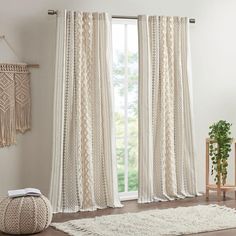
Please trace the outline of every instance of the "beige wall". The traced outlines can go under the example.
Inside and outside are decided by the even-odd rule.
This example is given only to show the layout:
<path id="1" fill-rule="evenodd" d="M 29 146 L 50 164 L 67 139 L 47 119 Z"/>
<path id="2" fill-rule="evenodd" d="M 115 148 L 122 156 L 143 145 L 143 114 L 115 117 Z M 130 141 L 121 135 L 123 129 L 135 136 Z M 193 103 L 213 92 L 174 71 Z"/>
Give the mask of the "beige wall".
<path id="1" fill-rule="evenodd" d="M 46 194 L 48 193 L 50 177 L 51 162 L 53 87 L 55 44 L 56 17 L 47 15 L 47 9 L 77 9 L 83 11 L 104 11 L 118 15 L 128 15 L 147 14 L 188 16 L 196 19 L 196 24 L 191 26 L 191 35 L 193 70 L 193 85 L 195 128 L 195 138 L 196 142 L 198 179 L 200 189 L 204 190 L 204 138 L 206 137 L 209 124 L 217 119 L 226 119 L 235 123 L 233 133 L 236 137 L 236 62 L 235 58 L 236 52 L 236 16 L 235 12 L 236 4 L 234 0 L 224 1 L 220 0 L 134 0 L 35 0 L 0 0 L 0 35 L 4 33 L 24 62 L 40 63 L 40 69 L 32 69 L 33 118 L 33 127 L 31 132 L 18 136 L 18 145 L 0 150 L 0 195 L 5 194 L 8 189 L 31 186 L 40 188 Z"/>

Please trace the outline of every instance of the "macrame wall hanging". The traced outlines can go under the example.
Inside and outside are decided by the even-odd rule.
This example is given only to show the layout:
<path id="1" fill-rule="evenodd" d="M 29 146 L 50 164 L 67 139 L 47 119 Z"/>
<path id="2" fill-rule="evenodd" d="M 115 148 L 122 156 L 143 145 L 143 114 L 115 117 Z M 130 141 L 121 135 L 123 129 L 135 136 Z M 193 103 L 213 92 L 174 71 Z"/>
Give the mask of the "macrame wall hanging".
<path id="1" fill-rule="evenodd" d="M 23 133 L 31 129 L 31 102 L 30 79 L 30 74 L 28 68 L 29 66 L 34 67 L 38 67 L 38 65 L 28 65 L 24 63 L 17 63 L 12 59 L 10 60 L 15 62 L 11 64 L 8 57 L 4 63 L 2 58 L 0 58 L 0 123 L 0 147 L 9 146 L 16 143 L 16 136 L 17 132 Z M 1 41 L 3 41 L 10 51 L 17 58 L 16 54 L 15 54 L 13 49 L 5 38 L 4 36 L 0 36 Z"/>

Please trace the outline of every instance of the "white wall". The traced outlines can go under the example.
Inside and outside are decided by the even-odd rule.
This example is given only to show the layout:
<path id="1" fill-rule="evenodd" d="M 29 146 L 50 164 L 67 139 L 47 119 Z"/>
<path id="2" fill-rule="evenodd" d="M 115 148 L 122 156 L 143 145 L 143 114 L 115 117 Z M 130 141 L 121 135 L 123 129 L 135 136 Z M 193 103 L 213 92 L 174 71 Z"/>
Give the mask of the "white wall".
<path id="1" fill-rule="evenodd" d="M 34 186 L 39 188 L 47 195 L 49 188 L 51 161 L 53 92 L 56 17 L 47 15 L 47 9 L 77 9 L 83 11 L 104 11 L 118 15 L 128 15 L 147 14 L 187 16 L 196 18 L 196 24 L 191 26 L 191 35 L 193 70 L 193 84 L 196 149 L 197 153 L 196 160 L 198 172 L 198 179 L 200 190 L 204 190 L 204 157 L 205 145 L 204 141 L 208 131 L 208 126 L 214 121 L 221 119 L 226 119 L 234 124 L 232 135 L 236 136 L 236 69 L 236 62 L 235 58 L 236 52 L 236 16 L 235 12 L 236 4 L 234 0 L 225 1 L 221 0 L 150 0 L 146 1 L 140 0 L 46 0 L 0 0 L 0 34 L 5 34 L 8 40 L 14 46 L 17 53 L 25 62 L 40 64 L 40 69 L 32 69 L 33 118 L 33 124 L 32 131 L 18 137 L 18 145 L 0 150 L 0 195 L 5 194 L 8 189 L 21 187 Z"/>

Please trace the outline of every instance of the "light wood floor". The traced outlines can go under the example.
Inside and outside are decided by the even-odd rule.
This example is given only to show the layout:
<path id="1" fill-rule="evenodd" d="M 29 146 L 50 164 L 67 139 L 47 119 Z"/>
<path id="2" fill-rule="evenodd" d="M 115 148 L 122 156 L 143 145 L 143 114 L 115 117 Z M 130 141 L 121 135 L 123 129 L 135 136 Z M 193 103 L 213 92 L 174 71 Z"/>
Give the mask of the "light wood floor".
<path id="1" fill-rule="evenodd" d="M 58 213 L 60 214 L 55 214 L 53 218 L 53 222 L 62 222 L 75 219 L 86 218 L 91 218 L 96 216 L 116 214 L 120 214 L 130 212 L 138 212 L 146 210 L 157 209 L 173 208 L 183 206 L 190 206 L 202 204 L 203 205 L 210 204 L 214 204 L 216 203 L 220 205 L 224 205 L 232 208 L 236 208 L 236 201 L 234 198 L 234 194 L 229 194 L 226 198 L 226 200 L 219 203 L 216 200 L 215 194 L 210 194 L 210 200 L 208 201 L 205 200 L 205 196 L 195 198 L 191 198 L 180 200 L 173 201 L 169 202 L 163 202 L 144 204 L 139 204 L 135 201 L 129 201 L 123 202 L 124 206 L 123 208 L 115 208 L 117 209 L 110 208 L 102 210 L 98 210 L 94 212 L 83 212 L 70 214 Z M 210 236 L 236 236 L 236 227 L 235 229 L 216 231 L 207 233 L 195 234 L 193 235 Z M 41 233 L 37 234 L 37 236 L 63 236 L 67 235 L 62 232 L 53 229 L 53 228 L 49 227 L 48 229 Z M 0 236 L 2 236 L 5 234 L 0 233 Z"/>

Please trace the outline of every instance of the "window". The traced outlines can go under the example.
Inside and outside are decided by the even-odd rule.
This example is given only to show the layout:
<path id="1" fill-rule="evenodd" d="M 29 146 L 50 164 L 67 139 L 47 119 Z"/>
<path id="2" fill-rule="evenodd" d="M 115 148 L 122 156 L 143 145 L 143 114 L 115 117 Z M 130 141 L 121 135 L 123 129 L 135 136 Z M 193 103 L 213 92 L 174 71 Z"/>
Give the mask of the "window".
<path id="1" fill-rule="evenodd" d="M 137 198 L 138 182 L 138 45 L 137 24 L 136 20 L 113 20 L 112 28 L 113 48 L 113 73 L 115 116 L 116 140 L 116 145 L 118 177 L 118 186 L 121 199 Z"/>

